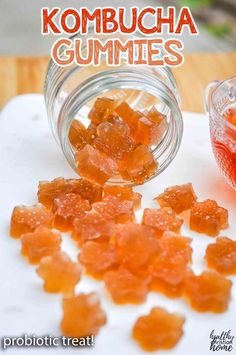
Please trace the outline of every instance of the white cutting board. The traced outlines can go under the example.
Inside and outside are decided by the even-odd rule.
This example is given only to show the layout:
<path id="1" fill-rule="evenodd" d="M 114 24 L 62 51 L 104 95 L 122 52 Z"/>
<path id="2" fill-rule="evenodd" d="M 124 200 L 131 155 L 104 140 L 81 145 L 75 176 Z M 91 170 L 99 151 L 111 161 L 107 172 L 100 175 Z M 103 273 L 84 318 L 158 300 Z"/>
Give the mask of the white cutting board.
<path id="1" fill-rule="evenodd" d="M 0 298 L 0 336 L 19 336 L 25 334 L 42 336 L 46 334 L 56 336 L 61 334 L 59 326 L 62 315 L 61 302 L 62 298 L 61 294 L 48 294 L 42 290 L 42 280 L 36 275 L 35 270 L 20 254 L 21 242 L 8 236 L 10 215 L 13 207 L 19 204 L 30 205 L 36 203 L 37 181 L 51 179 L 61 176 L 70 177 L 76 176 L 67 163 L 60 149 L 54 141 L 47 120 L 43 97 L 39 95 L 24 95 L 15 98 L 8 103 L 0 115 L 0 275 L 1 279 Z M 198 313 L 193 310 L 181 299 L 170 299 L 158 293 L 150 293 L 146 302 L 142 305 L 117 306 L 110 301 L 102 284 L 86 277 L 77 285 L 77 292 L 97 291 L 101 298 L 102 305 L 107 314 L 108 322 L 96 338 L 95 346 L 89 349 L 53 348 L 11 348 L 5 353 L 9 355 L 22 354 L 46 354 L 50 351 L 54 354 L 135 355 L 144 353 L 132 339 L 130 335 L 132 327 L 138 316 L 148 313 L 152 306 L 164 307 L 171 312 L 179 312 L 185 315 L 184 335 L 176 347 L 171 351 L 159 351 L 158 354 L 187 355 L 211 355 L 209 335 L 214 328 L 217 334 L 231 329 L 232 335 L 236 336 L 236 278 L 232 277 L 234 284 L 232 291 L 232 300 L 227 312 L 219 315 L 210 313 Z M 192 113 L 184 113 L 184 121 L 185 127 L 183 140 L 179 153 L 167 170 L 154 180 L 137 189 L 144 195 L 142 207 L 158 207 L 151 199 L 170 185 L 192 182 L 199 199 L 214 198 L 223 206 L 229 210 L 230 228 L 221 234 L 236 239 L 236 192 L 231 189 L 220 175 L 212 153 L 209 138 L 208 121 L 206 116 Z M 206 268 L 203 258 L 207 244 L 213 242 L 212 238 L 192 232 L 185 226 L 182 234 L 193 238 L 193 268 L 197 273 Z M 69 236 L 65 235 L 62 248 L 76 261 L 78 250 Z M 234 349 L 230 354 L 236 353 L 236 340 L 234 340 Z"/>

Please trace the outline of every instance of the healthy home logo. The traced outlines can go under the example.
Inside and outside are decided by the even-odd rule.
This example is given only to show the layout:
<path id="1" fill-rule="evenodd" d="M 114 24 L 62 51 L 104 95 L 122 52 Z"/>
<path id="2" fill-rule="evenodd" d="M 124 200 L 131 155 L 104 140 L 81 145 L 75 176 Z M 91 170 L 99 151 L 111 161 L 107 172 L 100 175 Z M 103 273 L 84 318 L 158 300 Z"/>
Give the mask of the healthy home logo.
<path id="1" fill-rule="evenodd" d="M 215 352 L 216 351 L 222 351 L 231 352 L 233 349 L 234 336 L 231 334 L 231 330 L 225 331 L 220 332 L 222 333 L 217 334 L 216 335 L 215 330 L 212 330 L 210 334 L 210 350 Z"/>

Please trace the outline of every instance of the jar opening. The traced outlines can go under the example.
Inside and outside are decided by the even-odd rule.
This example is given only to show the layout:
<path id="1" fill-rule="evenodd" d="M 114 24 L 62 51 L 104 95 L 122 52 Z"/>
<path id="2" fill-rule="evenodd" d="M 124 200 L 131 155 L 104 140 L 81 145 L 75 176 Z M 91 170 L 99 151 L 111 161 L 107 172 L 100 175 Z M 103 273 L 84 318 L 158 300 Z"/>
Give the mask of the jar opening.
<path id="1" fill-rule="evenodd" d="M 167 86 L 161 80 L 157 78 L 151 73 L 145 72 L 145 74 L 133 69 L 118 69 L 114 70 L 103 71 L 95 75 L 84 81 L 73 90 L 68 96 L 64 102 L 60 111 L 57 128 L 62 149 L 67 159 L 74 170 L 76 170 L 75 155 L 75 151 L 68 140 L 69 130 L 72 122 L 75 118 L 83 121 L 85 120 L 92 102 L 98 97 L 108 96 L 127 100 L 136 111 L 137 108 L 141 110 L 146 107 L 155 106 L 160 112 L 167 116 L 168 124 L 168 128 L 158 146 L 152 147 L 152 152 L 155 160 L 158 160 L 159 166 L 155 174 L 149 180 L 160 174 L 174 158 L 178 150 L 181 141 L 183 128 L 181 115 L 176 98 Z M 131 185 L 130 183 L 119 178 L 113 178 L 107 183 Z M 150 100 L 150 105 L 148 106 L 147 100 Z"/>

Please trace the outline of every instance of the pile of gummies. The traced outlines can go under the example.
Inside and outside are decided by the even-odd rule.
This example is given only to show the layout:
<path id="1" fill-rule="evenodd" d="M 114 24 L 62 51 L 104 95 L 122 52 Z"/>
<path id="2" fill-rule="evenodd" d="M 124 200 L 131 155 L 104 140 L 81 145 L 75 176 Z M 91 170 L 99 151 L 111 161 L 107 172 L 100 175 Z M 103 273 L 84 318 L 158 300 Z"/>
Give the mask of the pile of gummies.
<path id="1" fill-rule="evenodd" d="M 133 157 L 138 148 L 150 154 L 150 144 L 155 144 L 154 140 L 155 134 L 139 135 L 135 127 L 133 136 L 138 144 L 136 148 L 130 138 L 124 135 L 128 128 L 113 114 L 113 102 L 109 101 L 111 106 L 107 105 L 107 110 L 102 110 L 104 120 L 97 125 L 96 117 L 90 113 L 92 123 L 89 129 L 77 127 L 78 121 L 72 126 L 74 131 L 70 131 L 70 141 L 77 149 L 78 171 L 84 177 L 79 179 L 70 179 L 58 178 L 51 181 L 40 182 L 38 189 L 38 203 L 33 206 L 16 206 L 11 215 L 10 236 L 21 239 L 22 247 L 21 251 L 31 264 L 37 264 L 36 272 L 43 282 L 45 292 L 58 292 L 63 294 L 63 315 L 60 326 L 64 336 L 79 338 L 98 334 L 100 328 L 106 324 L 107 318 L 96 293 L 77 293 L 75 289 L 84 274 L 103 282 L 108 296 L 115 304 L 139 304 L 144 303 L 150 291 L 161 293 L 171 298 L 182 297 L 195 311 L 221 313 L 227 310 L 230 300 L 232 283 L 226 276 L 236 274 L 236 242 L 227 237 L 218 237 L 219 233 L 228 226 L 228 211 L 213 200 L 198 201 L 191 183 L 170 187 L 154 198 L 157 204 L 156 208 L 145 208 L 140 224 L 136 218 L 136 210 L 140 208 L 142 196 L 130 187 L 122 186 L 103 185 L 109 176 L 107 168 L 114 164 L 120 166 L 120 174 L 139 184 L 150 172 L 142 161 Z M 182 314 L 171 313 L 163 308 L 156 306 L 151 309 L 149 313 L 138 318 L 131 331 L 132 337 L 144 349 L 150 351 L 173 348 L 182 337 L 185 318 Z M 181 234 L 181 229 L 185 220 L 191 230 L 217 239 L 206 247 L 205 260 L 208 268 L 200 274 L 195 274 L 192 267 L 192 239 Z M 78 247 L 78 261 L 74 261 L 61 249 L 62 236 L 60 232 L 68 232 Z M 124 102 L 117 112 L 123 119 L 128 108 Z M 91 144 L 88 143 L 88 134 L 96 125 Z M 136 122 L 131 110 L 128 121 Z M 85 130 L 84 142 L 82 133 L 78 134 L 79 129 Z"/>
<path id="2" fill-rule="evenodd" d="M 88 115 L 91 124 L 86 128 L 80 120 L 73 119 L 69 133 L 69 140 L 75 151 L 75 157 L 77 164 L 77 169 L 80 176 L 93 182 L 102 185 L 111 178 L 120 176 L 125 180 L 131 181 L 136 184 L 141 184 L 150 177 L 157 171 L 158 165 L 153 156 L 151 147 L 157 146 L 162 140 L 168 128 L 167 118 L 154 107 L 151 110 L 143 112 L 133 110 L 126 102 L 117 103 L 116 101 L 109 98 L 98 98 L 94 104 Z"/>

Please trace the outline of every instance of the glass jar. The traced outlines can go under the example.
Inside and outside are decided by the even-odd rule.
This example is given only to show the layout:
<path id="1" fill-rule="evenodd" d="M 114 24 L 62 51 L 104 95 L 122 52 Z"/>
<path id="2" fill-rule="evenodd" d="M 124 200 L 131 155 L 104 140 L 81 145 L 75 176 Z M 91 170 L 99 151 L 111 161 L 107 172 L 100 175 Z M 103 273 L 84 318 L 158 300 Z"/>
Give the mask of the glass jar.
<path id="1" fill-rule="evenodd" d="M 53 134 L 71 167 L 76 171 L 75 151 L 69 141 L 68 136 L 69 130 L 72 122 L 75 118 L 79 120 L 87 127 L 89 123 L 87 118 L 89 110 L 97 97 L 106 97 L 122 101 L 126 101 L 133 109 L 143 111 L 154 106 L 167 117 L 168 127 L 160 143 L 156 146 L 151 147 L 154 158 L 158 163 L 158 168 L 155 174 L 148 179 L 149 180 L 163 172 L 174 158 L 180 146 L 183 132 L 183 124 L 182 117 L 179 105 L 179 95 L 175 80 L 171 71 L 168 67 L 132 66 L 126 64 L 126 53 L 122 53 L 121 64 L 119 67 L 106 66 L 104 54 L 100 66 L 79 66 L 74 63 L 65 67 L 61 67 L 51 60 L 48 66 L 45 82 L 45 88 L 44 92 L 47 111 L 49 120 Z M 86 54 L 86 39 L 95 37 L 92 27 L 87 35 L 81 37 L 78 35 L 73 37 L 82 39 L 83 43 L 82 47 L 83 51 L 82 54 Z M 130 184 L 120 178 L 111 178 L 108 183 L 117 184 Z M 63 56 L 64 48 L 60 48 L 60 56 Z M 99 35 L 99 38 L 102 42 L 106 40 L 106 35 L 102 39 Z"/>
<path id="2" fill-rule="evenodd" d="M 205 102 L 206 110 L 209 116 L 210 129 L 211 141 L 214 154 L 221 171 L 227 182 L 236 190 L 236 76 L 223 81 L 215 81 L 209 84 L 206 90 L 206 97 Z"/>

